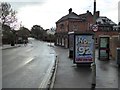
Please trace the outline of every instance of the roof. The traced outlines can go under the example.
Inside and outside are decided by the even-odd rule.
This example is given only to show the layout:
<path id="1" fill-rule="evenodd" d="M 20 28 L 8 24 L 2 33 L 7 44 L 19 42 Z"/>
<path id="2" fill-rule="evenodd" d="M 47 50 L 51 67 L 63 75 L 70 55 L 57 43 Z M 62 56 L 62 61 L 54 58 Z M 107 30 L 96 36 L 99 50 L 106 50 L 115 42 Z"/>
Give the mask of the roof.
<path id="1" fill-rule="evenodd" d="M 65 20 L 70 19 L 76 19 L 80 20 L 79 15 L 75 14 L 77 13 L 72 12 L 64 16 L 55 23 L 58 23 Z"/>
<path id="2" fill-rule="evenodd" d="M 81 21 L 82 19 L 82 21 L 86 20 L 86 19 L 88 16 L 89 15 L 93 16 L 92 15 L 92 13 L 88 11 L 87 12 L 79 15 Z"/>
<path id="3" fill-rule="evenodd" d="M 79 17 L 87 17 L 89 15 L 87 14 L 92 15 L 92 13 L 88 11 L 87 12 L 79 15 Z"/>
<path id="4" fill-rule="evenodd" d="M 114 25 L 112 26 L 116 25 L 117 25 L 117 24 L 113 22 L 113 21 L 106 17 L 100 16 L 102 17 L 97 18 L 96 21 L 98 24 L 105 25 Z"/>

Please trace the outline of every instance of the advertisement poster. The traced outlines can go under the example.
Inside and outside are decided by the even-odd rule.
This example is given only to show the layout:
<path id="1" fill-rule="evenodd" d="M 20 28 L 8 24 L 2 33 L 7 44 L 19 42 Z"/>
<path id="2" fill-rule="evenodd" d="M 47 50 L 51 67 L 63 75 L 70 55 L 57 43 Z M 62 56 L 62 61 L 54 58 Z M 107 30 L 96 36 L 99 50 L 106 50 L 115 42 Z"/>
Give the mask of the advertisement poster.
<path id="1" fill-rule="evenodd" d="M 103 58 L 107 58 L 108 56 L 108 52 L 107 54 L 106 50 L 100 50 L 100 57 Z"/>
<path id="2" fill-rule="evenodd" d="M 93 62 L 94 57 L 93 56 L 94 52 L 93 54 L 94 49 L 93 51 L 94 47 L 94 39 L 92 37 L 94 36 L 90 35 L 76 35 L 75 38 L 75 63 L 82 63 L 89 62 Z"/>
<path id="3" fill-rule="evenodd" d="M 102 60 L 109 60 L 109 37 L 100 37 L 100 41 L 99 54 L 99 59 Z"/>
<path id="4" fill-rule="evenodd" d="M 107 41 L 108 38 L 101 38 L 100 41 L 100 47 L 105 48 L 107 48 L 107 43 L 108 39 Z"/>

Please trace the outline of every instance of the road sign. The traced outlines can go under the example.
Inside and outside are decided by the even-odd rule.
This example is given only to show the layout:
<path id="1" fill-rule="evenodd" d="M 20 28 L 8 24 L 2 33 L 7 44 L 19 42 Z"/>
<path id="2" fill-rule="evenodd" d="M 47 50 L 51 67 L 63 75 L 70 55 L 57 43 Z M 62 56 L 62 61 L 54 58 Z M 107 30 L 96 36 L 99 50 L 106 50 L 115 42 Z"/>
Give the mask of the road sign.
<path id="1" fill-rule="evenodd" d="M 94 32 L 98 31 L 98 25 L 94 24 L 93 26 L 92 24 L 92 29 Z"/>

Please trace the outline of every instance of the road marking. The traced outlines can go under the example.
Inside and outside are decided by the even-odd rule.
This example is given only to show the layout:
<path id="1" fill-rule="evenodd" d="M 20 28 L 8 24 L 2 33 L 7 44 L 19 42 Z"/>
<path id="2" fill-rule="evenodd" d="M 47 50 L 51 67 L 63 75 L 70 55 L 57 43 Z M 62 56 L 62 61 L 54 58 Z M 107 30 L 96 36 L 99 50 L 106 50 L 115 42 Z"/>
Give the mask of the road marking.
<path id="1" fill-rule="evenodd" d="M 47 88 L 49 81 L 52 75 L 52 73 L 53 67 L 55 63 L 55 60 L 53 60 L 48 69 L 44 75 L 43 79 L 39 87 L 41 89 Z"/>
<path id="2" fill-rule="evenodd" d="M 33 57 L 29 57 L 31 58 L 28 58 L 24 64 L 25 65 L 29 63 L 35 59 Z"/>
<path id="3" fill-rule="evenodd" d="M 5 76 L 13 73 L 27 64 L 34 60 L 34 57 L 29 57 L 31 58 L 28 58 L 26 62 L 20 64 L 10 72 L 9 71 L 4 74 L 3 76 L 5 77 Z"/>
<path id="4" fill-rule="evenodd" d="M 33 48 L 26 50 L 26 52 L 30 52 Z"/>

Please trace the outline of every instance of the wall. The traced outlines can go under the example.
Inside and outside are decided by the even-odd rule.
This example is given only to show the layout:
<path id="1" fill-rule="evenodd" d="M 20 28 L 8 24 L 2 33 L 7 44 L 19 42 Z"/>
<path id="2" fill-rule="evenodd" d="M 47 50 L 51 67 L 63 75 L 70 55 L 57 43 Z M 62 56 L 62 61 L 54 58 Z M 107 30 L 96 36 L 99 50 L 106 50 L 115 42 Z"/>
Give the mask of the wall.
<path id="1" fill-rule="evenodd" d="M 116 36 L 112 36 L 111 41 L 111 45 L 110 50 L 111 48 L 112 59 L 115 60 L 116 60 L 116 50 L 119 46 L 120 49 L 120 38 L 117 34 Z"/>

